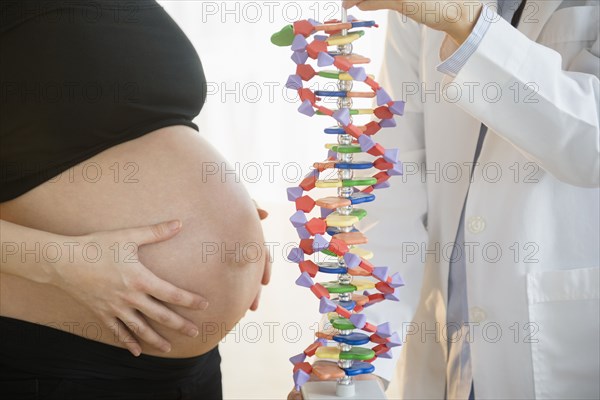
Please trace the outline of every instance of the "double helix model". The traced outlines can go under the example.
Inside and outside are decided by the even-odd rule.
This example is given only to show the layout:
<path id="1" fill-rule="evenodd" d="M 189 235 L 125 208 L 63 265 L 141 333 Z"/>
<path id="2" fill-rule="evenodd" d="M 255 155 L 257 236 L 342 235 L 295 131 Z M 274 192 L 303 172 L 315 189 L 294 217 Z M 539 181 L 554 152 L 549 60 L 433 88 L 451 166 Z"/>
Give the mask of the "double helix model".
<path id="1" fill-rule="evenodd" d="M 391 358 L 391 348 L 401 345 L 401 340 L 387 322 L 377 326 L 368 322 L 362 310 L 384 300 L 398 301 L 397 288 L 404 285 L 399 273 L 389 274 L 389 267 L 372 265 L 373 252 L 358 246 L 367 243 L 367 237 L 354 226 L 368 214 L 365 210 L 356 206 L 375 201 L 374 191 L 389 187 L 389 177 L 402 175 L 402 166 L 398 159 L 399 149 L 386 149 L 372 139 L 381 128 L 396 127 L 394 115 L 403 115 L 405 102 L 393 101 L 383 88 L 360 65 L 369 63 L 370 59 L 353 53 L 353 43 L 364 35 L 364 31 L 355 29 L 377 27 L 375 21 L 358 21 L 343 10 L 341 20 L 333 20 L 322 23 L 311 19 L 298 21 L 271 36 L 272 43 L 279 46 L 290 46 L 293 53 L 291 58 L 296 65 L 296 73 L 289 76 L 285 87 L 297 91 L 302 102 L 297 111 L 310 117 L 316 114 L 333 118 L 337 125 L 323 129 L 324 133 L 338 138 L 336 143 L 326 145 L 328 153 L 326 161 L 313 163 L 314 168 L 298 185 L 287 190 L 288 199 L 295 203 L 296 211 L 290 219 L 300 238 L 300 243 L 289 252 L 288 260 L 299 265 L 301 274 L 296 284 L 310 289 L 320 301 L 319 312 L 326 315 L 333 329 L 323 329 L 316 334 L 317 339 L 301 353 L 290 358 L 295 388 L 299 390 L 313 375 L 311 380 L 335 381 L 334 396 L 351 397 L 357 393 L 353 377 L 374 372 L 373 361 L 378 357 Z M 317 77 L 337 81 L 337 91 L 312 90 L 303 84 Z M 337 196 L 314 199 L 306 193 L 316 188 L 337 188 Z M 354 98 L 376 99 L 377 108 L 353 108 Z M 364 125 L 355 125 L 352 119 L 354 115 L 370 115 L 369 122 Z M 313 280 L 319 272 L 338 279 L 318 283 Z M 330 109 L 321 104 L 324 98 L 337 100 L 337 109 Z M 311 364 L 305 360 L 311 356 L 336 362 Z M 354 156 L 365 152 L 375 159 L 370 161 L 355 160 Z M 318 67 L 335 67 L 336 69 L 316 71 L 308 59 L 315 60 Z M 379 171 L 372 176 L 355 176 L 359 171 L 368 172 L 373 169 Z M 353 91 L 355 82 L 367 85 L 366 91 Z M 316 207 L 320 207 L 320 218 L 308 216 Z M 323 262 L 311 260 L 313 254 L 331 261 Z M 318 179 L 325 173 L 337 179 Z M 374 347 L 359 347 L 373 343 Z"/>

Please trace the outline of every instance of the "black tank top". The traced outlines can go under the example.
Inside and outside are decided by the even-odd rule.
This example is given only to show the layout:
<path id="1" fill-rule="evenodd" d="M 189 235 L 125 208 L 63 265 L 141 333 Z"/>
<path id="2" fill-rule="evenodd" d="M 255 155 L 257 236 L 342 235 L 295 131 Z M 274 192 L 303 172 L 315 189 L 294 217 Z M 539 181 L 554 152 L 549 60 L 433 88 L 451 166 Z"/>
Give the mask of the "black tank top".
<path id="1" fill-rule="evenodd" d="M 133 1 L 98 0 L 82 1 L 18 1 L 2 1 L 0 19 L 0 186 L 0 202 L 15 198 L 75 165 L 108 148 L 166 126 L 185 125 L 199 130 L 192 120 L 201 111 L 206 95 L 206 82 L 200 60 L 190 41 L 158 3 L 149 0 Z"/>

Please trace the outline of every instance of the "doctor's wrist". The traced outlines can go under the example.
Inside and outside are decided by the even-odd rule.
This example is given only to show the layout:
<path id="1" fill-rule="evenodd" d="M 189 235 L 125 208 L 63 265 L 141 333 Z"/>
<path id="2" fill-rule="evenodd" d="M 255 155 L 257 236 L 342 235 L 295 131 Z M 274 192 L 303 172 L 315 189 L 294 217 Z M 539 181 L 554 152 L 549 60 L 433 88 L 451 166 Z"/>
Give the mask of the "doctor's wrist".
<path id="1" fill-rule="evenodd" d="M 448 34 L 458 45 L 462 45 L 471 34 L 475 26 L 481 15 L 483 7 L 483 3 L 479 3 L 476 7 L 463 8 L 460 17 L 447 22 L 443 25 L 441 30 Z"/>

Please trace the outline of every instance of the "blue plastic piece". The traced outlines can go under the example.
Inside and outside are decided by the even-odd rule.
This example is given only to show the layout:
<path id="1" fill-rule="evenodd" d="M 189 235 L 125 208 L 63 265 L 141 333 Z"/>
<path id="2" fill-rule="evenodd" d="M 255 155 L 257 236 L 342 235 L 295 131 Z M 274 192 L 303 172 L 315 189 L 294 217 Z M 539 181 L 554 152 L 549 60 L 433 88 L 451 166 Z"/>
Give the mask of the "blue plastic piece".
<path id="1" fill-rule="evenodd" d="M 371 202 L 375 200 L 375 195 L 361 192 L 357 192 L 350 196 L 351 204 L 353 205 Z"/>
<path id="2" fill-rule="evenodd" d="M 373 163 L 369 162 L 340 162 L 335 164 L 335 168 L 340 169 L 355 169 L 360 170 L 365 169 L 369 169 L 373 167 Z"/>
<path id="3" fill-rule="evenodd" d="M 323 131 L 327 134 L 344 134 L 346 133 L 344 129 L 345 128 L 339 127 L 329 127 L 331 128 L 327 128 Z"/>
<path id="4" fill-rule="evenodd" d="M 363 345 L 370 342 L 369 336 L 363 333 L 358 332 L 354 332 L 347 335 L 335 335 L 331 338 L 335 341 L 339 343 L 343 343 L 355 346 Z"/>
<path id="5" fill-rule="evenodd" d="M 337 266 L 337 263 L 317 263 L 319 271 L 319 272 L 333 274 L 346 274 L 347 272 L 347 268 L 345 267 L 341 267 Z"/>
<path id="6" fill-rule="evenodd" d="M 356 22 L 352 22 L 352 28 L 365 27 L 372 27 L 376 25 L 376 22 L 374 21 L 354 21 Z"/>
<path id="7" fill-rule="evenodd" d="M 375 368 L 372 364 L 366 362 L 358 361 L 354 361 L 353 365 L 349 368 L 343 368 L 343 369 L 348 376 L 355 376 L 363 374 L 368 374 L 374 372 Z"/>
<path id="8" fill-rule="evenodd" d="M 338 304 L 342 307 L 350 311 L 353 310 L 356 304 L 356 302 L 351 300 L 349 301 L 338 301 Z"/>
<path id="9" fill-rule="evenodd" d="M 331 236 L 333 236 L 340 233 L 344 233 L 338 228 L 340 227 L 328 227 L 326 231 L 326 233 L 330 235 Z M 355 228 L 350 231 L 352 232 L 359 232 L 359 230 Z"/>
<path id="10" fill-rule="evenodd" d="M 347 93 L 346 91 L 316 91 L 314 92 L 316 96 L 327 97 L 346 97 Z"/>

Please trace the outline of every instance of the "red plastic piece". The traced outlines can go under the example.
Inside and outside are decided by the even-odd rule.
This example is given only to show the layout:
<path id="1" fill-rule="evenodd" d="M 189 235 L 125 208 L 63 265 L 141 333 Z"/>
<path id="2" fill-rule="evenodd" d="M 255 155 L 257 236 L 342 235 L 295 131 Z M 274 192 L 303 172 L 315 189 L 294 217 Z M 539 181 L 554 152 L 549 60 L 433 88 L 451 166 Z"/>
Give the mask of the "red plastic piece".
<path id="1" fill-rule="evenodd" d="M 355 138 L 357 138 L 363 134 L 362 130 L 358 127 L 352 124 L 349 124 L 344 128 L 345 132 Z"/>
<path id="2" fill-rule="evenodd" d="M 381 127 L 378 122 L 374 121 L 372 121 L 365 125 L 365 129 L 366 128 L 364 133 L 368 135 L 372 135 L 376 134 L 380 129 L 381 131 Z"/>
<path id="3" fill-rule="evenodd" d="M 373 177 L 377 179 L 377 183 L 379 184 L 387 181 L 390 177 L 386 172 L 382 171 L 374 175 Z"/>
<path id="4" fill-rule="evenodd" d="M 305 254 L 310 255 L 314 253 L 313 246 L 312 248 L 314 239 L 302 239 L 300 242 L 299 246 L 303 251 Z"/>
<path id="5" fill-rule="evenodd" d="M 315 31 L 314 27 L 309 21 L 305 20 L 299 20 L 301 21 L 294 22 L 293 26 L 294 28 L 294 33 L 303 35 L 305 38 L 309 36 Z"/>
<path id="6" fill-rule="evenodd" d="M 311 374 L 312 370 L 312 366 L 307 362 L 301 362 L 303 363 L 299 363 L 294 366 L 293 370 L 294 374 L 298 369 L 301 369 L 308 374 Z"/>
<path id="7" fill-rule="evenodd" d="M 302 181 L 299 186 L 305 191 L 309 191 L 315 188 L 315 184 L 317 180 L 317 176 L 309 176 Z"/>
<path id="8" fill-rule="evenodd" d="M 386 171 L 393 168 L 393 164 L 388 162 L 383 158 L 378 158 L 374 163 L 374 167 L 380 170 L 385 171 Z"/>
<path id="9" fill-rule="evenodd" d="M 388 119 L 393 118 L 393 114 L 389 109 L 389 108 L 385 106 L 381 106 L 377 108 L 374 111 L 375 116 L 376 116 L 381 119 Z"/>
<path id="10" fill-rule="evenodd" d="M 322 113 L 326 115 L 331 116 L 333 115 L 334 111 L 326 107 L 320 105 L 316 105 L 317 109 L 322 112 Z"/>
<path id="11" fill-rule="evenodd" d="M 310 288 L 313 293 L 320 299 L 323 297 L 330 298 L 330 297 L 329 293 L 325 287 L 318 283 L 317 283 Z"/>
<path id="12" fill-rule="evenodd" d="M 378 290 L 383 293 L 389 294 L 394 292 L 394 289 L 384 282 L 378 282 L 375 286 L 377 290 Z"/>
<path id="13" fill-rule="evenodd" d="M 374 191 L 374 187 L 372 186 L 370 186 L 362 190 L 362 192 L 369 194 L 373 192 Z"/>
<path id="14" fill-rule="evenodd" d="M 337 314 L 345 318 L 350 318 L 351 314 L 348 310 L 340 306 L 337 306 L 336 311 Z"/>
<path id="15" fill-rule="evenodd" d="M 376 357 L 377 356 L 384 353 L 388 351 L 389 349 L 386 345 L 382 344 L 379 344 L 371 349 L 376 353 Z"/>
<path id="16" fill-rule="evenodd" d="M 309 260 L 304 260 L 306 261 L 301 261 L 299 264 L 300 271 L 303 272 L 307 272 L 311 277 L 315 277 L 318 272 L 318 267 L 313 261 Z"/>
<path id="17" fill-rule="evenodd" d="M 330 240 L 330 244 L 328 250 L 329 250 L 339 256 L 343 256 L 345 254 L 349 251 L 349 248 L 347 244 L 343 241 L 334 237 Z"/>
<path id="18" fill-rule="evenodd" d="M 327 52 L 327 42 L 315 40 L 309 44 L 306 48 L 307 51 L 309 56 L 313 59 L 317 59 L 320 52 Z"/>
<path id="19" fill-rule="evenodd" d="M 309 100 L 313 106 L 316 102 L 316 97 L 313 92 L 310 89 L 304 88 L 298 90 L 299 96 L 302 101 Z"/>
<path id="20" fill-rule="evenodd" d="M 374 343 L 380 344 L 384 344 L 388 342 L 388 339 L 380 337 L 379 335 L 375 334 L 374 334 L 370 336 L 370 341 Z"/>
<path id="21" fill-rule="evenodd" d="M 316 73 L 314 69 L 311 65 L 307 64 L 301 64 L 297 66 L 296 70 L 296 74 L 300 76 L 304 81 L 308 81 L 312 79 L 316 74 Z"/>
<path id="22" fill-rule="evenodd" d="M 300 210 L 305 212 L 306 213 L 310 212 L 315 206 L 315 202 L 310 196 L 306 196 L 306 195 L 299 198 L 295 201 L 296 206 L 296 210 Z"/>
<path id="23" fill-rule="evenodd" d="M 309 221 L 309 222 L 305 224 L 305 227 L 309 233 L 313 236 L 317 234 L 324 234 L 326 231 L 327 226 L 325 220 L 318 218 L 314 218 Z"/>
<path id="24" fill-rule="evenodd" d="M 308 356 L 309 357 L 313 356 L 316 352 L 317 349 L 322 346 L 322 343 L 320 341 L 316 341 L 310 345 L 304 350 L 304 354 Z"/>
<path id="25" fill-rule="evenodd" d="M 385 150 L 378 142 L 376 145 L 371 148 L 368 152 L 370 154 L 377 157 L 378 156 L 383 156 L 385 151 Z"/>
<path id="26" fill-rule="evenodd" d="M 377 327 L 367 322 L 363 328 L 361 329 L 368 332 L 372 332 L 373 333 L 377 331 Z"/>
<path id="27" fill-rule="evenodd" d="M 370 77 L 367 77 L 367 78 L 364 82 L 368 85 L 374 90 L 378 90 L 380 87 L 380 86 L 375 80 Z"/>
<path id="28" fill-rule="evenodd" d="M 363 311 L 364 307 L 360 305 L 356 304 L 354 308 L 354 311 L 357 313 L 359 313 Z"/>
<path id="29" fill-rule="evenodd" d="M 353 65 L 348 59 L 342 56 L 337 56 L 335 57 L 334 58 L 334 66 L 335 66 L 339 69 L 347 72 Z"/>
<path id="30" fill-rule="evenodd" d="M 369 300 L 369 303 L 373 304 L 384 300 L 385 298 L 383 294 L 379 293 L 375 293 L 368 296 Z M 379 283 L 381 283 L 380 281 Z M 376 286 L 377 288 L 377 285 Z"/>
<path id="31" fill-rule="evenodd" d="M 373 272 L 374 268 L 373 264 L 372 264 L 368 261 L 364 259 L 361 259 L 361 264 L 360 262 L 359 266 L 370 274 Z"/>

